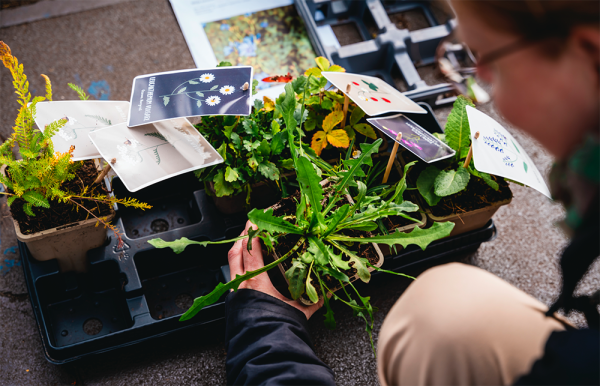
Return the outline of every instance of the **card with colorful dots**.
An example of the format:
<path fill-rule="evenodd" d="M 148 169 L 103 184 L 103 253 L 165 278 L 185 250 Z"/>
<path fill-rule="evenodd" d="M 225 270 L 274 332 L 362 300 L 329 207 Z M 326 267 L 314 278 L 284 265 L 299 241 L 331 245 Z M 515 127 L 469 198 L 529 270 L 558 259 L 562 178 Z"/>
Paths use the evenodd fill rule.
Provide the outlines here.
<path fill-rule="evenodd" d="M 127 126 L 132 127 L 176 118 L 212 115 L 249 115 L 251 110 L 253 70 L 251 66 L 231 66 L 206 69 L 198 69 L 174 71 L 137 76 L 133 82 L 131 97 L 129 120 Z"/>
<path fill-rule="evenodd" d="M 375 77 L 341 72 L 329 72 L 323 71 L 322 75 L 337 88 L 342 91 L 369 116 L 375 116 L 390 112 L 411 113 L 427 114 L 426 110 L 381 79 Z M 346 93 L 348 84 L 350 87 L 350 92 Z"/>
<path fill-rule="evenodd" d="M 439 139 L 428 132 L 423 128 L 402 114 L 395 115 L 379 118 L 371 118 L 367 119 L 368 122 L 389 137 L 393 139 L 405 148 L 427 163 L 431 163 L 454 156 L 455 151 Z M 403 133 L 401 139 L 397 139 L 399 133 Z"/>

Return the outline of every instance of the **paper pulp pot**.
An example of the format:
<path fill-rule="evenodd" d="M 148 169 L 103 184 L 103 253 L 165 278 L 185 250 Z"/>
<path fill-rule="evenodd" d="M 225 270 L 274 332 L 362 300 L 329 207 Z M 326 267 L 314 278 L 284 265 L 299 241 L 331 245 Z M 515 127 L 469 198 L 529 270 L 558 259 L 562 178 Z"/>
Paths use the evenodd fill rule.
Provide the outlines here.
<path fill-rule="evenodd" d="M 88 261 L 86 256 L 88 251 L 103 245 L 107 236 L 107 229 L 101 224 L 95 225 L 98 221 L 94 218 L 68 224 L 27 235 L 23 234 L 17 221 L 11 217 L 14 225 L 17 239 L 26 244 L 32 256 L 39 261 L 44 261 L 57 259 L 58 265 L 61 272 L 73 271 L 80 272 L 86 272 L 88 265 Z M 106 218 L 106 222 L 110 221 L 115 217 L 115 212 L 111 207 L 111 213 Z M 3 165 L 0 171 L 5 176 L 6 165 Z"/>

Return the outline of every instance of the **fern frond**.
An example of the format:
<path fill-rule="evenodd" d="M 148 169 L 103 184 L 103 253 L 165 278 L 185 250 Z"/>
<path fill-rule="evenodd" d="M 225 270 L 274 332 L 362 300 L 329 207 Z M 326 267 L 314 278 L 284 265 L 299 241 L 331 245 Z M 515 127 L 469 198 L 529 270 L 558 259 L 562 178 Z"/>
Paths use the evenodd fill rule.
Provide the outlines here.
<path fill-rule="evenodd" d="M 144 136 L 150 136 L 161 140 L 165 142 L 168 142 L 166 138 L 161 134 L 158 132 L 148 132 L 150 133 L 145 133 Z"/>
<path fill-rule="evenodd" d="M 8 197 L 7 201 L 7 205 L 10 206 L 14 201 L 14 200 L 18 198 L 16 195 L 10 195 L 12 196 Z"/>
<path fill-rule="evenodd" d="M 108 126 L 112 125 L 111 120 L 108 119 L 98 115 L 84 115 L 87 117 L 95 119 L 102 122 L 103 123 Z"/>
<path fill-rule="evenodd" d="M 32 217 L 35 217 L 35 215 L 32 210 L 32 204 L 30 203 L 26 203 L 23 207 L 23 211 L 28 215 Z"/>
<path fill-rule="evenodd" d="M 35 206 L 47 208 L 50 208 L 50 205 L 47 199 L 40 193 L 34 190 L 28 190 L 23 194 L 22 198 L 28 202 Z"/>
<path fill-rule="evenodd" d="M 41 74 L 41 76 L 45 79 L 46 85 L 46 98 L 48 101 L 52 101 L 52 86 L 49 77 L 44 74 Z"/>
<path fill-rule="evenodd" d="M 78 95 L 81 100 L 88 100 L 89 98 L 89 97 L 82 88 L 74 84 L 70 83 L 68 83 L 68 86 L 72 89 L 77 92 Z"/>

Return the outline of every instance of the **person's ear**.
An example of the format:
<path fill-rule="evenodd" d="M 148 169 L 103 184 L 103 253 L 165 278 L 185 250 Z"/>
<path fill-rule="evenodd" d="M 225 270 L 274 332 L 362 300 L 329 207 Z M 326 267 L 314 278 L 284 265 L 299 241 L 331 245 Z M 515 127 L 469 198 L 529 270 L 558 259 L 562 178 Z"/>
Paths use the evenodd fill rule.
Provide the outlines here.
<path fill-rule="evenodd" d="M 600 30 L 596 27 L 579 26 L 574 28 L 571 33 L 571 37 L 577 48 L 580 49 L 587 59 L 588 63 L 592 64 L 600 77 Z"/>

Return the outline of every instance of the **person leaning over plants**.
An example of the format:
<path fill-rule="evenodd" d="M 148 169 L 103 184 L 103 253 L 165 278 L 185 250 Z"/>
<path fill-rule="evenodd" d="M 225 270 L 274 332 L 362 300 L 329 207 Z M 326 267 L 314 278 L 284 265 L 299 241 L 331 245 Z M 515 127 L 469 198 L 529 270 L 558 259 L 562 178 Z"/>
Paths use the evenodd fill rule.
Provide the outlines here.
<path fill-rule="evenodd" d="M 598 1 L 491 1 L 452 0 L 462 38 L 478 59 L 477 71 L 480 78 L 493 86 L 495 105 L 507 120 L 536 139 L 557 158 L 550 176 L 553 196 L 564 203 L 568 213 L 564 222 L 573 239 L 562 255 L 563 288 L 558 300 L 549 308 L 537 300 L 482 269 L 455 263 L 432 268 L 421 275 L 407 290 L 392 308 L 382 325 L 378 343 L 378 374 L 381 385 L 421 384 L 600 384 L 600 321 L 597 308 L 599 291 L 592 297 L 572 295 L 578 282 L 599 254 L 600 110 L 600 10 Z M 571 310 L 581 310 L 585 315 L 590 329 L 575 329 L 554 313 L 561 308 L 567 313 Z"/>
<path fill-rule="evenodd" d="M 565 223 L 573 239 L 562 255 L 563 287 L 558 300 L 550 308 L 491 274 L 475 267 L 454 263 L 430 269 L 421 275 L 398 300 L 384 321 L 378 343 L 378 374 L 381 385 L 419 384 L 599 384 L 600 341 L 597 305 L 599 291 L 592 297 L 572 295 L 578 282 L 599 254 L 600 214 L 599 204 L 600 164 L 600 56 L 599 1 L 492 1 L 453 0 L 451 4 L 456 12 L 462 37 L 478 58 L 478 72 L 481 79 L 493 85 L 496 106 L 506 119 L 535 138 L 558 159 L 551 175 L 553 195 L 568 208 Z M 229 384 L 334 384 L 333 372 L 313 353 L 305 322 L 321 304 L 305 307 L 282 296 L 264 273 L 241 284 L 240 289 L 227 297 L 227 375 Z M 229 253 L 231 276 L 264 266 L 258 242 L 255 238 L 251 254 L 242 241 L 238 241 Z M 561 308 L 566 312 L 578 309 L 585 314 L 590 329 L 576 330 L 554 313 Z"/>

